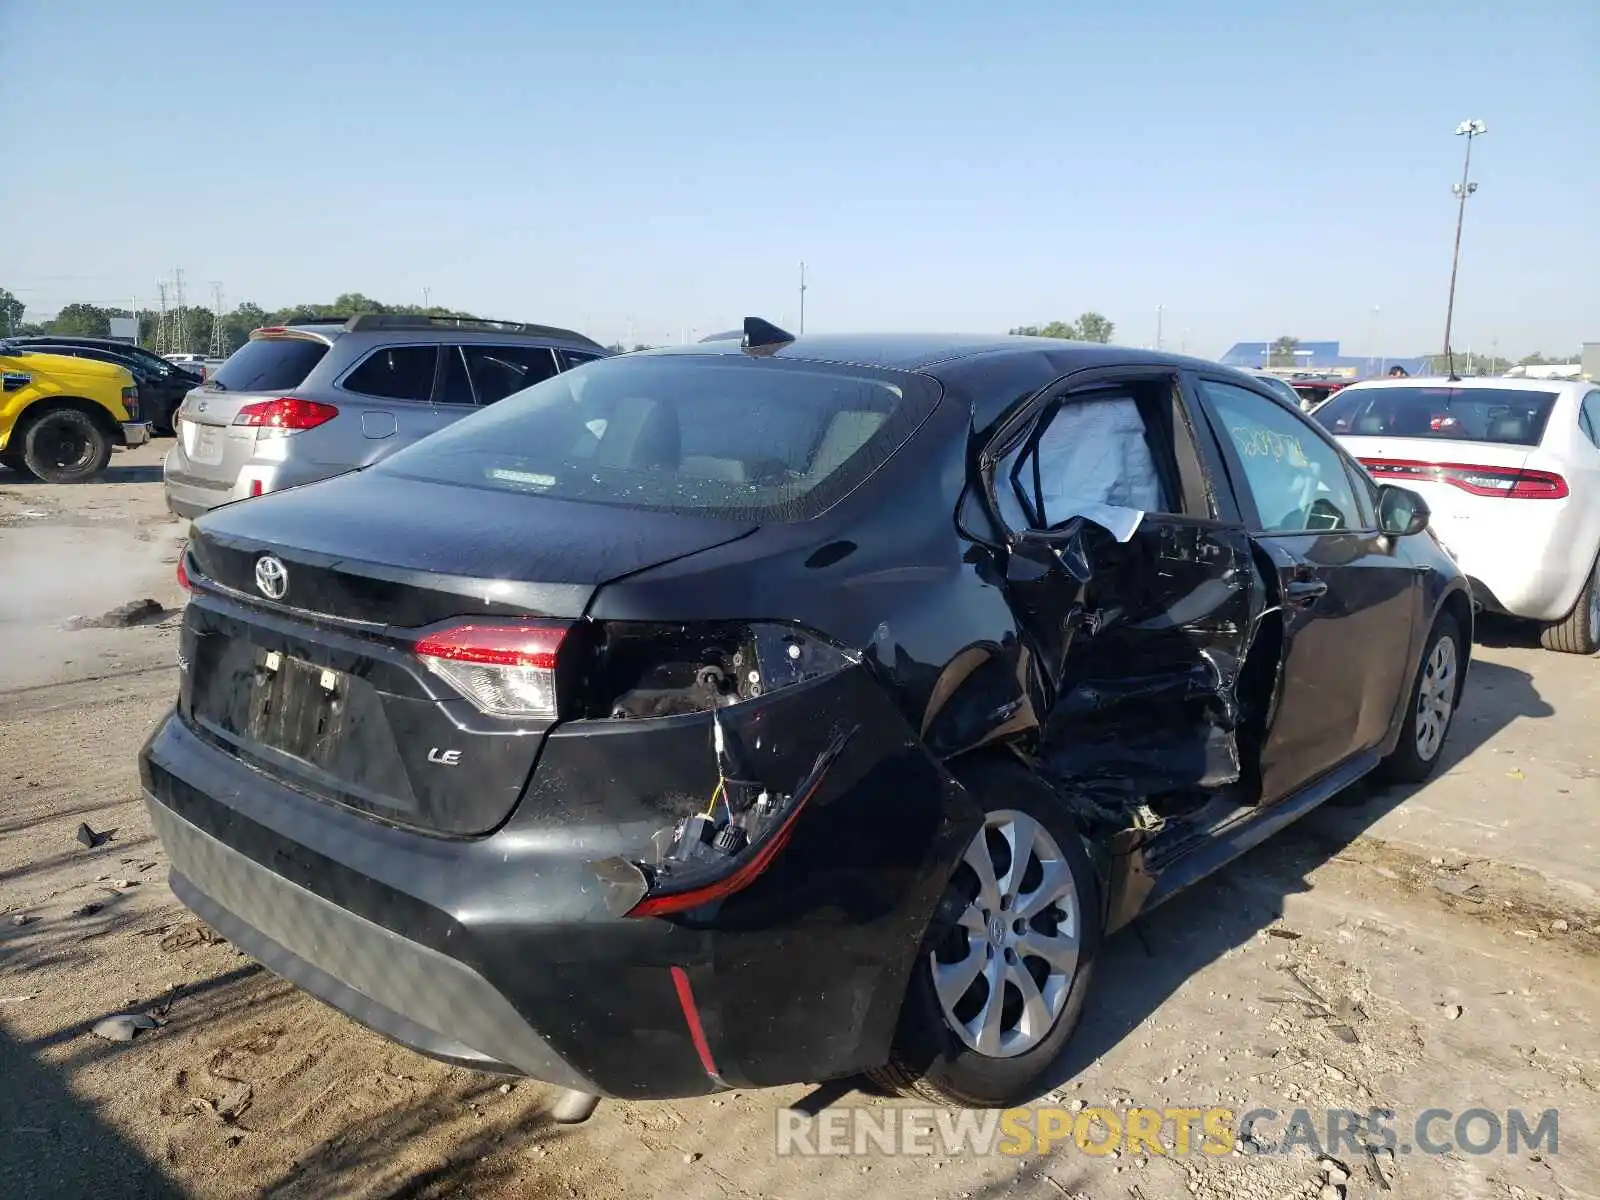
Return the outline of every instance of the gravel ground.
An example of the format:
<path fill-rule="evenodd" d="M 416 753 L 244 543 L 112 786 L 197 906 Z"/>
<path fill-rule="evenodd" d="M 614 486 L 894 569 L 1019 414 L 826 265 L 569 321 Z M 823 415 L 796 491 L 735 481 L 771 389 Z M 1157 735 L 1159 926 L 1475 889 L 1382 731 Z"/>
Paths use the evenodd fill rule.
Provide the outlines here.
<path fill-rule="evenodd" d="M 1532 650 L 1515 630 L 1490 631 L 1441 777 L 1417 792 L 1366 790 L 1316 814 L 1107 944 L 1089 1010 L 1053 1094 L 1063 1106 L 1395 1108 L 1400 1130 L 1425 1109 L 1560 1110 L 1558 1151 L 1317 1157 L 1303 1148 L 1286 1155 L 1089 1156 L 1072 1147 L 1040 1156 L 778 1157 L 773 1150 L 777 1110 L 798 1103 L 881 1110 L 900 1103 L 841 1087 L 734 1093 L 698 1102 L 605 1103 L 585 1126 L 554 1126 L 551 1089 L 447 1068 L 389 1044 L 281 983 L 191 920 L 165 887 L 165 860 L 139 802 L 134 754 L 175 692 L 173 615 L 142 613 L 128 627 L 82 627 L 120 604 L 147 598 L 176 607 L 171 564 L 184 529 L 160 507 L 159 444 L 118 456 L 105 481 L 72 489 L 40 486 L 0 473 L 0 1152 L 8 1197 L 181 1195 L 599 1197 L 671 1194 L 750 1197 L 1260 1197 L 1600 1197 L 1600 1040 L 1594 1017 L 1600 997 L 1600 775 L 1592 733 L 1598 664 Z M 158 1025 L 125 1044 L 95 1036 L 95 1023 L 115 1013 L 147 1013 Z M 81 822 L 107 838 L 91 849 L 74 840 Z"/>

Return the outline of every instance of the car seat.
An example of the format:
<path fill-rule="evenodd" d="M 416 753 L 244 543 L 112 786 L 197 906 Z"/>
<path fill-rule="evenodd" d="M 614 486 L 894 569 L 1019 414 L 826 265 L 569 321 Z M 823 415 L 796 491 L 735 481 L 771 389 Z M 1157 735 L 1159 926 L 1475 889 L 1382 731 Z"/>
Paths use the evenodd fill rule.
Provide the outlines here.
<path fill-rule="evenodd" d="M 819 481 L 829 475 L 866 444 L 888 418 L 885 413 L 863 410 L 843 410 L 833 415 L 812 456 L 806 475 L 811 481 Z"/>

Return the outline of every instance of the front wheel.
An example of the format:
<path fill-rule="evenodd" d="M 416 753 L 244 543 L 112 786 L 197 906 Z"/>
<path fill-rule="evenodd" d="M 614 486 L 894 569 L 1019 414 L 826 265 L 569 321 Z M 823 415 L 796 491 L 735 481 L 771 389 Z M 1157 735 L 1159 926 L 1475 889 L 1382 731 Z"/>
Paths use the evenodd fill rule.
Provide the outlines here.
<path fill-rule="evenodd" d="M 55 409 L 41 415 L 29 424 L 24 436 L 23 459 L 28 469 L 42 481 L 57 484 L 82 482 L 99 475 L 109 463 L 112 452 L 112 439 L 89 415 L 76 409 Z"/>
<path fill-rule="evenodd" d="M 1591 655 L 1600 649 L 1600 560 L 1597 561 L 1572 611 L 1565 620 L 1545 626 L 1541 631 L 1541 644 L 1548 650 L 1581 655 Z"/>
<path fill-rule="evenodd" d="M 951 880 L 913 968 L 889 1064 L 869 1073 L 879 1086 L 939 1103 L 973 1107 L 1006 1106 L 1032 1099 L 1079 1022 L 1103 928 L 1095 874 L 1074 821 L 1050 788 L 1018 762 L 986 760 L 959 774 L 985 810 L 984 825 L 975 834 Z"/>
<path fill-rule="evenodd" d="M 1382 765 L 1382 772 L 1390 781 L 1400 783 L 1420 783 L 1432 775 L 1438 764 L 1461 690 L 1460 673 L 1466 660 L 1459 623 L 1448 613 L 1440 613 L 1424 649 L 1411 693 L 1409 709 L 1397 747 Z"/>
<path fill-rule="evenodd" d="M 22 453 L 8 450 L 0 452 L 0 465 L 27 478 L 34 478 L 33 473 L 28 467 Z"/>

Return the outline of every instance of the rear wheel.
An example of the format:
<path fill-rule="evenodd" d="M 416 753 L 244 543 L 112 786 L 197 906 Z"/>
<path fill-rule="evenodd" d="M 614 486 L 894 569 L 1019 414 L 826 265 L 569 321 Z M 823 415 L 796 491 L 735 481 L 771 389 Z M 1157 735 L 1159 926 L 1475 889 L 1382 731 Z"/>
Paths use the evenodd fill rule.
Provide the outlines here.
<path fill-rule="evenodd" d="M 984 825 L 975 835 L 953 877 L 914 966 L 889 1064 L 869 1073 L 880 1086 L 940 1103 L 967 1106 L 1006 1106 L 1032 1098 L 1078 1024 L 1102 931 L 1095 874 L 1073 820 L 1046 785 L 1018 763 L 989 759 L 963 774 L 963 782 L 986 809 Z"/>
<path fill-rule="evenodd" d="M 1597 561 L 1573 609 L 1565 620 L 1545 626 L 1541 631 L 1541 644 L 1547 649 L 1570 654 L 1589 655 L 1600 649 L 1600 560 Z"/>
<path fill-rule="evenodd" d="M 104 470 L 112 455 L 112 438 L 89 416 L 80 410 L 63 408 L 44 412 L 30 423 L 23 437 L 23 459 L 28 469 L 46 483 L 76 483 L 92 478 Z"/>
<path fill-rule="evenodd" d="M 1429 777 L 1437 767 L 1454 714 L 1460 690 L 1460 675 L 1465 659 L 1459 623 L 1448 613 L 1440 613 L 1424 649 L 1411 694 L 1408 714 L 1397 747 L 1382 765 L 1382 774 L 1395 783 L 1420 783 Z"/>

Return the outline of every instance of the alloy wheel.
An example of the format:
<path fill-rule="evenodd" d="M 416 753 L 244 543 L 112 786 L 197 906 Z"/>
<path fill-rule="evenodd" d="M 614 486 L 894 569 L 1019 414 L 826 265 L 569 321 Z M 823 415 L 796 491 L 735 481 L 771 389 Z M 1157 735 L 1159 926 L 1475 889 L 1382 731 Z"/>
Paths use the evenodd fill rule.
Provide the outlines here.
<path fill-rule="evenodd" d="M 1016 810 L 1001 810 L 986 814 L 985 824 L 970 843 L 951 886 L 961 909 L 956 923 L 930 956 L 929 965 L 935 991 L 949 1029 L 970 1048 L 989 1057 L 1006 1058 L 1022 1054 L 1045 1040 L 1066 1005 L 1078 967 L 1081 926 L 1077 888 L 1071 868 L 1053 836 L 1035 818 Z"/>
<path fill-rule="evenodd" d="M 1457 680 L 1457 652 L 1454 638 L 1446 636 L 1436 642 L 1425 664 L 1418 692 L 1415 728 L 1415 742 L 1418 758 L 1430 763 L 1441 748 L 1448 729 L 1455 701 Z"/>

